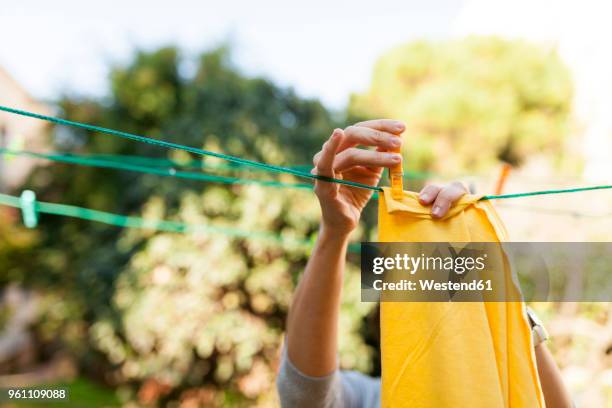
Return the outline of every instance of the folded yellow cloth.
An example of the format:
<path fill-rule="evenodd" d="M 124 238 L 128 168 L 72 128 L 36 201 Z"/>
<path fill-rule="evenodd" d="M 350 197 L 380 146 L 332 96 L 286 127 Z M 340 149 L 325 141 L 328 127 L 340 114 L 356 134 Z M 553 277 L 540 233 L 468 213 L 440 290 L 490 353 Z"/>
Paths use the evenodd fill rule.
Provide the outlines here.
<path fill-rule="evenodd" d="M 531 408 L 545 407 L 538 376 L 530 329 L 522 301 L 508 302 L 381 302 L 382 407 L 439 408 L 451 407 L 490 408 L 500 407 Z M 379 242 L 502 242 L 506 240 L 507 232 L 490 201 L 478 201 L 481 196 L 465 195 L 442 220 L 433 220 L 430 215 L 430 208 L 419 205 L 416 193 L 406 192 L 401 200 L 394 200 L 386 187 L 379 201 Z M 510 270 L 502 267 L 508 290 L 519 290 Z"/>

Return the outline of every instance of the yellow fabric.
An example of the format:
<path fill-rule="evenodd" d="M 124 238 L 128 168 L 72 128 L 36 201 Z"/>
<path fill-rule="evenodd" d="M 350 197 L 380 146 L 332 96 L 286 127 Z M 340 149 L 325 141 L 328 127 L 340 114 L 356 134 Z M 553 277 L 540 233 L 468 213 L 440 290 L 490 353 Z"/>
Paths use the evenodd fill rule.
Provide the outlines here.
<path fill-rule="evenodd" d="M 523 302 L 381 302 L 382 407 L 441 408 L 450 407 L 491 408 L 499 407 L 530 408 L 544 407 L 530 331 Z M 420 206 L 416 193 L 406 192 L 401 200 L 394 200 L 386 188 L 379 201 L 379 241 L 384 242 L 502 242 L 506 240 L 506 230 L 489 201 L 478 201 L 479 196 L 465 195 L 442 220 L 432 220 L 429 207 Z M 518 290 L 509 270 L 506 266 L 504 279 L 510 290 Z"/>

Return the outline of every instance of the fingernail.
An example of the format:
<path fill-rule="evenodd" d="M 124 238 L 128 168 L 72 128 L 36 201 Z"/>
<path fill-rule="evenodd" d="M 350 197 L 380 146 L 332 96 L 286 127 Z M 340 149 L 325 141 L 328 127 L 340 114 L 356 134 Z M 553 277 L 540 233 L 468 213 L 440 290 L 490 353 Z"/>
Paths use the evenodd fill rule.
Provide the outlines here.
<path fill-rule="evenodd" d="M 420 195 L 420 199 L 423 201 L 428 201 L 430 199 L 430 195 L 427 193 L 423 193 Z"/>
<path fill-rule="evenodd" d="M 399 163 L 401 161 L 401 157 L 397 154 L 387 154 L 388 159 L 394 163 Z"/>
<path fill-rule="evenodd" d="M 436 216 L 437 217 L 441 217 L 442 213 L 442 207 L 438 205 L 437 205 L 433 207 L 432 211 L 432 215 Z"/>
<path fill-rule="evenodd" d="M 404 130 L 405 126 L 402 122 L 396 121 L 398 122 L 395 122 L 394 126 L 396 130 L 400 131 Z"/>
<path fill-rule="evenodd" d="M 399 137 L 393 137 L 391 140 L 391 145 L 394 147 L 400 147 L 401 145 L 401 139 L 400 141 Z"/>

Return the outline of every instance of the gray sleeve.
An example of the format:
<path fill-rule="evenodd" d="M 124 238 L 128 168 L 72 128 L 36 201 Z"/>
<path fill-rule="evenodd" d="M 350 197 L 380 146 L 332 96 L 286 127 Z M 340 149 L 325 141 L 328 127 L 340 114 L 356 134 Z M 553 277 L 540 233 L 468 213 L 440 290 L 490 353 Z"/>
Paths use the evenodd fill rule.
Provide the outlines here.
<path fill-rule="evenodd" d="M 345 403 L 345 407 L 356 408 L 376 408 L 380 407 L 380 397 L 381 385 L 380 378 L 376 378 L 368 376 L 356 371 L 340 371 L 343 385 L 343 392 Z"/>
<path fill-rule="evenodd" d="M 283 347 L 280 368 L 276 383 L 282 408 L 300 408 L 304 407 L 313 408 L 375 408 L 380 406 L 380 381 L 357 372 L 336 370 L 329 375 L 322 377 L 314 377 L 306 375 L 298 370 L 289 360 L 285 346 Z"/>

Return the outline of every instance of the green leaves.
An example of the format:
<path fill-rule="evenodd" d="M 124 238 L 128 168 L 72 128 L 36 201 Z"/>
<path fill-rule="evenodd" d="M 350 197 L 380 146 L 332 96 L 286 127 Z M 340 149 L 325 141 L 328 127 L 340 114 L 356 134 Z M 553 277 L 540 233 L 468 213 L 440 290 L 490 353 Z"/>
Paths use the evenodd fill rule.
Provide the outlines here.
<path fill-rule="evenodd" d="M 365 94 L 353 96 L 350 109 L 355 114 L 392 117 L 405 120 L 408 125 L 405 140 L 405 152 L 410 170 L 430 170 L 447 174 L 488 171 L 499 158 L 517 165 L 533 154 L 559 155 L 563 151 L 559 148 L 567 134 L 567 122 L 573 93 L 570 75 L 554 51 L 519 41 L 512 41 L 491 37 L 471 37 L 466 39 L 441 42 L 417 42 L 398 47 L 385 54 L 376 65 L 370 89 Z"/>

